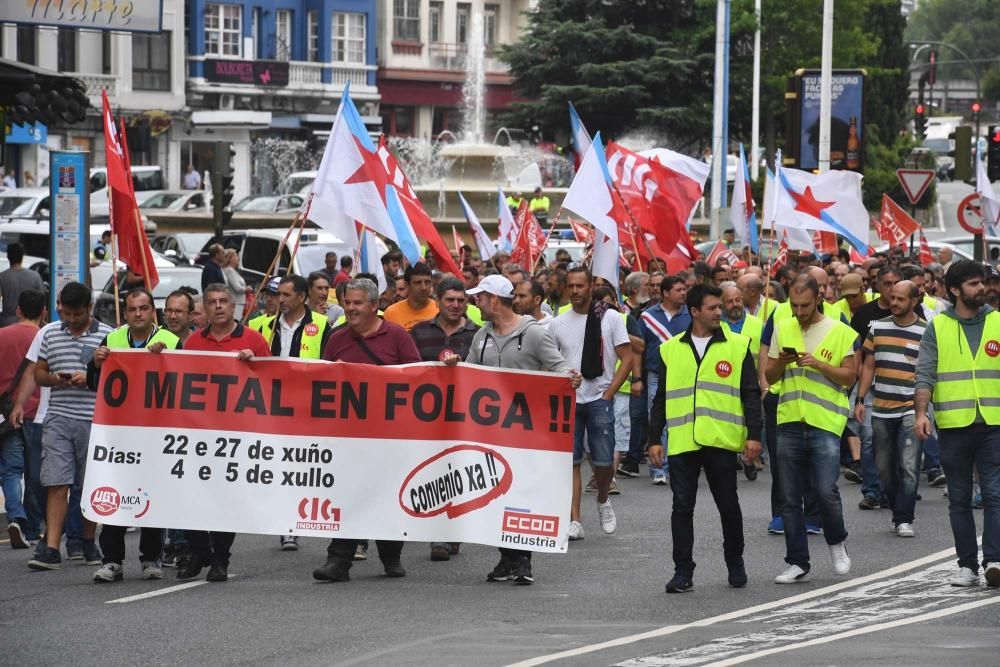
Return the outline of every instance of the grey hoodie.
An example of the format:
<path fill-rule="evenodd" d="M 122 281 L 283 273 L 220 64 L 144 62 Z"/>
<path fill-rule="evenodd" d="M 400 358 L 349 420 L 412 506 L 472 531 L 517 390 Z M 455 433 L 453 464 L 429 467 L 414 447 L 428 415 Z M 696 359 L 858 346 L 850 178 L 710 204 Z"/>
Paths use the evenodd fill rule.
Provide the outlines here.
<path fill-rule="evenodd" d="M 932 392 L 937 381 L 938 349 L 938 342 L 933 321 L 931 321 L 925 329 L 920 345 L 916 368 L 915 390 L 925 389 Z M 952 304 L 944 311 L 940 313 L 935 317 L 949 317 L 959 321 L 967 343 L 971 350 L 978 351 L 980 346 L 985 325 L 986 315 L 995 310 L 990 305 L 984 305 L 978 312 L 968 319 L 959 319 Z M 975 422 L 982 423 L 982 417 L 977 412 Z"/>
<path fill-rule="evenodd" d="M 512 369 L 569 373 L 572 369 L 562 356 L 553 339 L 547 332 L 533 317 L 522 315 L 519 323 L 513 331 L 505 336 L 500 336 L 495 333 L 491 322 L 487 322 L 476 333 L 465 361 L 474 364 Z"/>

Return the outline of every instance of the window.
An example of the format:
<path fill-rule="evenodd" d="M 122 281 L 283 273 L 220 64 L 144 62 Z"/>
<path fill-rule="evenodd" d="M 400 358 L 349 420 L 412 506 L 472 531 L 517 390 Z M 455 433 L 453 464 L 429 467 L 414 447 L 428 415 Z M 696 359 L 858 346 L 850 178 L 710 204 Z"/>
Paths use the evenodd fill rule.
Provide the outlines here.
<path fill-rule="evenodd" d="M 429 41 L 432 43 L 442 42 L 443 2 L 439 1 L 433 1 L 429 3 Z"/>
<path fill-rule="evenodd" d="M 289 10 L 277 10 L 276 14 L 275 47 L 275 59 L 285 61 L 291 60 L 292 40 L 292 12 Z"/>
<path fill-rule="evenodd" d="M 334 13 L 333 18 L 333 36 L 331 60 L 335 62 L 365 64 L 366 60 L 366 15 L 359 13 Z"/>
<path fill-rule="evenodd" d="M 308 43 L 308 49 L 307 60 L 311 62 L 319 62 L 319 25 L 318 12 L 311 11 L 307 13 L 308 33 L 307 37 Z"/>
<path fill-rule="evenodd" d="M 171 87 L 170 57 L 171 51 L 171 32 L 167 31 L 160 33 L 134 33 L 132 37 L 133 56 L 132 61 L 133 87 L 137 90 L 169 91 Z"/>
<path fill-rule="evenodd" d="M 493 47 L 496 43 L 499 31 L 499 18 L 500 6 L 497 4 L 484 4 L 483 24 L 484 34 L 484 43 L 487 48 Z"/>
<path fill-rule="evenodd" d="M 34 26 L 17 26 L 17 59 L 20 63 L 32 65 L 36 65 L 36 35 Z"/>
<path fill-rule="evenodd" d="M 77 31 L 75 29 L 61 28 L 58 30 L 57 65 L 58 72 L 76 72 L 76 60 Z"/>
<path fill-rule="evenodd" d="M 238 5 L 230 5 L 208 4 L 205 10 L 205 55 L 240 57 L 241 53 L 242 31 L 242 7 Z"/>
<path fill-rule="evenodd" d="M 111 74 L 111 53 L 112 49 L 111 32 L 107 31 L 102 31 L 101 35 L 102 41 L 102 74 Z"/>
<path fill-rule="evenodd" d="M 393 38 L 397 40 L 419 41 L 420 37 L 419 0 L 394 0 L 394 29 Z"/>
<path fill-rule="evenodd" d="M 456 42 L 460 44 L 467 44 L 469 27 L 471 22 L 471 4 L 467 3 L 458 3 L 456 17 Z"/>

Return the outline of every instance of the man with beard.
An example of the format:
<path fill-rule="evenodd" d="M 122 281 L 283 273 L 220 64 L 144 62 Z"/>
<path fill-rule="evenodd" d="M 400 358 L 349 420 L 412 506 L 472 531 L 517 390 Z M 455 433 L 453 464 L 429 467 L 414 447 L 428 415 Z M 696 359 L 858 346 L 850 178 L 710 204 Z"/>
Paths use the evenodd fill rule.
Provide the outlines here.
<path fill-rule="evenodd" d="M 637 271 L 628 275 L 624 280 L 623 291 L 625 298 L 624 303 L 630 315 L 637 320 L 640 316 L 642 311 L 650 301 L 649 288 L 650 279 L 647 273 L 641 271 Z"/>
<path fill-rule="evenodd" d="M 941 447 L 941 459 L 947 479 L 950 520 L 960 569 L 951 580 L 952 586 L 969 587 L 979 584 L 977 531 L 972 511 L 973 469 L 979 473 L 984 509 L 982 544 L 985 575 L 988 587 L 1000 588 L 1000 400 L 1000 314 L 987 304 L 984 266 L 963 259 L 952 264 L 945 276 L 945 284 L 954 305 L 931 320 L 922 337 L 916 371 L 915 428 L 917 438 L 929 437 L 932 426 L 928 408 L 932 399 Z"/>

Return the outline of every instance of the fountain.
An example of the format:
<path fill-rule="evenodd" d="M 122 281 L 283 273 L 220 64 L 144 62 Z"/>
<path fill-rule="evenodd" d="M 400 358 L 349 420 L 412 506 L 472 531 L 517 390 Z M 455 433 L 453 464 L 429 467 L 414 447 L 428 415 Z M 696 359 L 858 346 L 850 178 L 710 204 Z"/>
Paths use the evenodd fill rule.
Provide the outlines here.
<path fill-rule="evenodd" d="M 465 66 L 465 82 L 463 86 L 462 129 L 457 142 L 449 143 L 437 142 L 433 145 L 425 140 L 405 139 L 392 142 L 424 206 L 444 232 L 453 225 L 465 231 L 464 216 L 456 194 L 460 191 L 488 229 L 497 225 L 497 186 L 502 187 L 507 193 L 522 192 L 527 195 L 542 182 L 537 162 L 552 156 L 533 146 L 512 146 L 510 132 L 503 128 L 497 131 L 491 144 L 486 139 L 486 51 L 482 12 L 475 12 L 471 21 Z M 557 206 L 565 193 L 565 188 L 546 188 L 546 192 Z M 497 141 L 502 133 L 506 133 L 507 145 L 499 145 Z"/>

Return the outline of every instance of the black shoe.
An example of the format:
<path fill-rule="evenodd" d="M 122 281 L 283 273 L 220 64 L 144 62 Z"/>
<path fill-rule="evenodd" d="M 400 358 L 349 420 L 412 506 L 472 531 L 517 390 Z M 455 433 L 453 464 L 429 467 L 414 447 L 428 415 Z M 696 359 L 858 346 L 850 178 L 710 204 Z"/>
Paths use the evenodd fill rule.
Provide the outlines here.
<path fill-rule="evenodd" d="M 177 579 L 181 580 L 192 579 L 200 575 L 206 564 L 200 555 L 196 553 L 192 553 L 190 557 L 181 565 L 179 564 L 177 570 Z"/>
<path fill-rule="evenodd" d="M 102 554 L 96 543 L 92 541 L 88 541 L 84 543 L 82 551 L 84 561 L 86 565 L 101 565 L 103 560 Z"/>
<path fill-rule="evenodd" d="M 679 572 L 675 572 L 674 576 L 665 586 L 666 593 L 681 593 L 689 591 L 693 588 L 692 576 Z"/>
<path fill-rule="evenodd" d="M 936 469 L 934 470 L 928 470 L 927 475 L 928 483 L 933 487 L 940 487 L 946 485 L 946 478 L 942 471 Z"/>
<path fill-rule="evenodd" d="M 174 549 L 170 548 L 171 549 L 165 549 L 161 557 L 160 561 L 162 567 L 175 567 L 177 564 L 177 557 L 176 553 Z"/>
<path fill-rule="evenodd" d="M 211 582 L 224 582 L 228 581 L 228 572 L 227 565 L 216 563 L 211 566 L 205 580 Z"/>
<path fill-rule="evenodd" d="M 487 576 L 487 582 L 505 582 L 513 578 L 513 569 L 512 565 L 505 556 L 501 556 L 499 563 L 495 567 Z"/>
<path fill-rule="evenodd" d="M 514 585 L 531 585 L 534 581 L 532 574 L 530 557 L 526 556 L 522 556 L 519 560 L 516 567 L 513 578 Z"/>
<path fill-rule="evenodd" d="M 872 496 L 865 496 L 858 506 L 862 510 L 871 510 L 879 508 L 880 504 L 879 500 Z"/>
<path fill-rule="evenodd" d="M 457 555 L 459 552 L 461 547 L 461 543 L 451 542 L 447 544 L 448 551 L 450 555 Z"/>
<path fill-rule="evenodd" d="M 350 581 L 349 571 L 350 567 L 350 563 L 345 563 L 339 559 L 334 557 L 328 557 L 326 564 L 313 570 L 313 578 L 320 581 L 339 582 L 345 582 Z"/>
<path fill-rule="evenodd" d="M 450 561 L 451 554 L 447 546 L 443 544 L 434 544 L 431 546 L 430 557 L 432 561 Z"/>
<path fill-rule="evenodd" d="M 892 505 L 889 502 L 887 496 L 882 495 L 879 502 L 879 507 L 882 509 L 892 509 Z"/>
<path fill-rule="evenodd" d="M 391 561 L 383 561 L 384 572 L 387 577 L 394 578 L 398 578 L 405 577 L 406 573 L 399 559 Z"/>
<path fill-rule="evenodd" d="M 861 466 L 860 461 L 853 461 L 845 467 L 844 474 L 844 478 L 848 481 L 858 484 L 862 484 Z"/>
<path fill-rule="evenodd" d="M 625 477 L 630 477 L 634 478 L 639 476 L 639 466 L 638 462 L 626 459 L 627 460 L 622 461 L 617 468 L 617 474 L 621 475 Z"/>
<path fill-rule="evenodd" d="M 60 550 L 45 546 L 40 550 L 36 551 L 36 555 L 33 559 L 29 560 L 27 564 L 30 569 L 39 570 L 49 570 L 60 569 L 62 560 Z"/>
<path fill-rule="evenodd" d="M 755 481 L 758 476 L 758 471 L 755 465 L 752 461 L 748 461 L 743 463 L 743 471 L 745 476 L 748 481 Z"/>
<path fill-rule="evenodd" d="M 728 582 L 731 587 L 736 588 L 742 588 L 746 586 L 748 580 L 746 571 L 743 563 L 738 563 L 728 566 Z"/>

